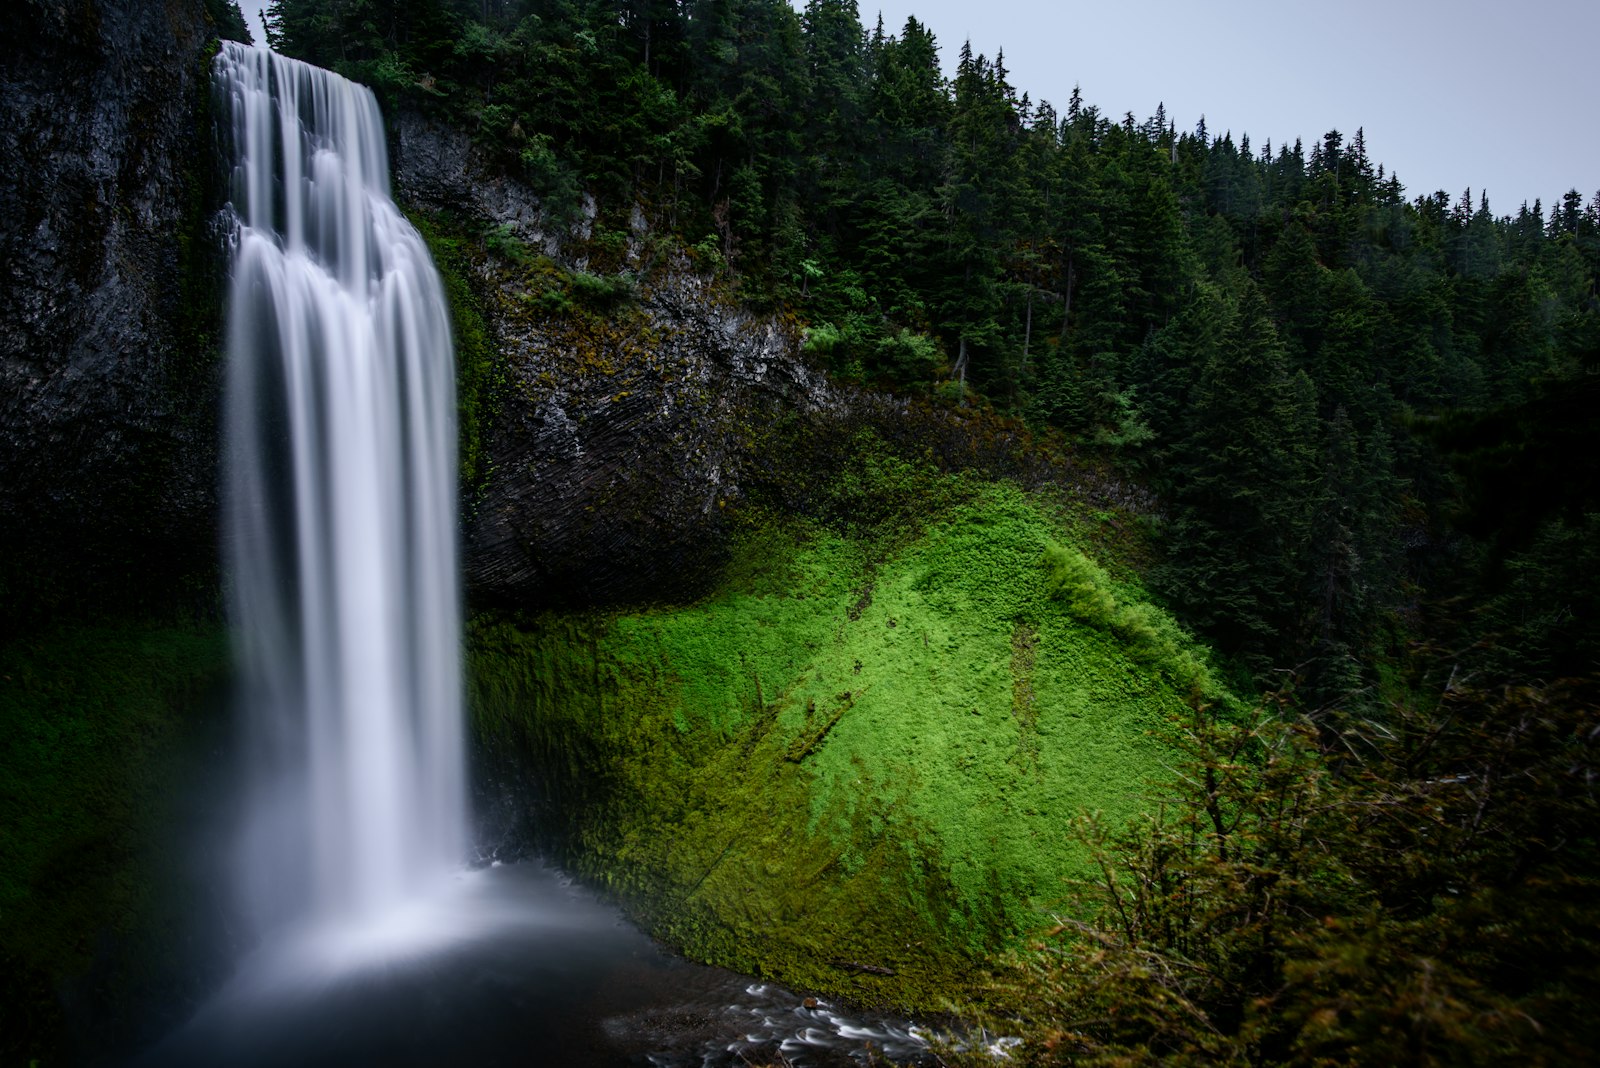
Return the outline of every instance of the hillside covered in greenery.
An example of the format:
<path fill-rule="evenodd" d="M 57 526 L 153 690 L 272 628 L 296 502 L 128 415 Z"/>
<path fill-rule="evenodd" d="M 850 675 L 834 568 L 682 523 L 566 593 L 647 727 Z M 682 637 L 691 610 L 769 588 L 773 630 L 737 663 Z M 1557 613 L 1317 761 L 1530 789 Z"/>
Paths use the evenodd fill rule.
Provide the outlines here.
<path fill-rule="evenodd" d="M 1479 194 L 1410 190 L 1349 130 L 1280 145 L 1067 101 L 1034 100 L 1005 67 L 921 23 L 865 25 L 854 0 L 273 0 L 266 10 L 271 47 L 373 86 L 389 121 L 396 199 L 424 235 L 443 278 L 456 332 L 468 699 L 483 863 L 537 851 L 599 890 L 679 953 L 806 990 L 949 1022 L 945 1064 L 996 1064 L 974 1036 L 1008 1035 L 1008 1064 L 1584 1064 L 1600 1038 L 1600 296 L 1600 196 L 1572 190 L 1508 213 Z M 189 778 L 227 778 L 229 667 L 212 480 L 223 296 L 207 275 L 217 177 L 204 172 L 212 36 L 245 33 L 234 3 L 165 4 L 190 49 L 179 89 L 149 88 L 176 134 L 153 143 L 142 108 L 108 95 L 123 149 L 172 162 L 142 198 L 175 210 L 143 218 L 105 182 L 90 220 L 143 220 L 155 236 L 128 251 L 83 231 L 113 266 L 80 271 L 122 301 L 129 270 L 155 327 L 107 312 L 149 367 L 54 314 L 89 306 L 66 288 L 10 336 L 59 340 L 63 355 L 12 360 L 15 382 L 50 383 L 64 401 L 17 406 L 14 500 L 41 502 L 0 531 L 12 620 L 0 629 L 0 959 L 6 963 L 0 1054 L 23 1062 L 112 1057 L 149 1041 L 222 970 L 226 905 L 170 839 L 183 821 L 226 835 Z M 27 30 L 94 71 L 126 64 L 157 80 L 161 38 L 29 0 Z M 27 195 L 64 217 L 89 186 L 42 178 Z M 62 78 L 45 49 L 30 70 L 40 114 Z"/>
<path fill-rule="evenodd" d="M 1472 453 L 1482 437 L 1451 414 L 1523 404 L 1536 411 L 1583 384 L 1600 359 L 1600 200 L 1574 192 L 1497 217 L 1484 197 L 1430 192 L 1414 197 L 1368 153 L 1360 131 L 1278 146 L 1205 130 L 1177 131 L 1165 117 L 1104 116 L 1088 101 L 1036 102 L 1010 81 L 1003 62 L 962 51 L 953 81 L 941 75 L 939 43 L 924 24 L 864 29 L 854 3 L 727 0 L 691 4 L 354 0 L 333 4 L 278 0 L 268 12 L 276 46 L 376 85 L 392 108 L 420 109 L 458 124 L 552 207 L 575 217 L 583 192 L 596 196 L 600 217 L 624 218 L 637 201 L 733 278 L 747 303 L 792 308 L 809 324 L 809 348 L 838 376 L 990 406 L 1112 455 L 1166 498 L 1167 560 L 1153 584 L 1248 675 L 1293 667 L 1310 702 L 1342 701 L 1370 684 L 1386 614 L 1416 602 L 1415 581 L 1440 558 L 1438 510 L 1454 492 L 1429 448 L 1446 422 L 1448 447 Z M 1515 538 L 1497 547 L 1543 557 L 1587 526 L 1584 505 L 1549 507 L 1521 508 Z M 1574 670 L 1575 617 L 1539 641 L 1546 660 L 1520 665 L 1531 676 Z M 1550 488 L 1566 502 L 1592 500 L 1592 469 Z M 1566 450 L 1537 443 L 1518 452 L 1540 467 Z M 1526 416 L 1517 423 L 1535 436 L 1559 431 Z"/>
<path fill-rule="evenodd" d="M 1080 97 L 1045 103 L 1012 84 L 1003 60 L 961 50 L 953 80 L 941 74 L 941 44 L 922 22 L 865 27 L 853 0 L 580 3 L 575 0 L 277 0 L 268 13 L 273 46 L 374 84 L 387 107 L 456 126 L 557 216 L 621 230 L 638 205 L 748 306 L 794 314 L 806 327 L 806 351 L 836 379 L 989 413 L 1150 489 L 1159 505 L 1139 515 L 1139 589 L 1215 649 L 1217 675 L 1235 694 L 1267 695 L 1253 716 L 1195 695 L 1175 706 L 1158 763 L 1176 766 L 1167 805 L 1127 831 L 1114 821 L 1055 826 L 1082 881 L 1059 926 L 989 987 L 996 1028 L 1024 1028 L 1034 1062 L 1489 1063 L 1517 1052 L 1542 1064 L 1575 1060 L 1596 1038 L 1582 1007 L 1596 992 L 1595 692 L 1597 480 L 1594 460 L 1600 359 L 1600 197 L 1573 191 L 1499 215 L 1482 194 L 1410 191 L 1368 151 L 1361 129 L 1276 145 L 1151 116 L 1108 116 Z M 642 684 L 636 656 L 693 658 L 724 630 L 730 605 L 767 587 L 746 575 L 681 621 L 622 616 L 579 638 L 547 621 L 477 634 L 488 679 L 523 655 L 560 672 L 563 643 L 588 643 L 624 695 Z M 733 690 L 700 695 L 745 753 L 805 744 L 828 705 L 798 668 L 776 666 L 766 637 Z M 683 717 L 692 701 L 648 688 L 620 704 Z M 621 819 L 587 840 L 603 851 L 647 849 Z M 1011 609 L 1022 635 L 990 658 L 1015 661 L 1048 626 Z M 1028 686 L 1077 676 L 1039 647 Z M 841 546 L 802 539 L 797 575 Z M 541 729 L 571 732 L 579 701 Z M 715 689 L 727 657 L 690 685 Z"/>

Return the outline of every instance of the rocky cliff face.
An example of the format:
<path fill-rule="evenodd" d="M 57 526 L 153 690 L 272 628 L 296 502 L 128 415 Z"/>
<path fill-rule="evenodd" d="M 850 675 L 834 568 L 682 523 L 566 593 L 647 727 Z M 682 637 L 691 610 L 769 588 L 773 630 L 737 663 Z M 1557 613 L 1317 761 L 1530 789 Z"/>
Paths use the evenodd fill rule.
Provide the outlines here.
<path fill-rule="evenodd" d="M 550 222 L 536 195 L 483 161 L 464 135 L 406 113 L 391 117 L 396 195 L 414 210 L 446 219 L 475 246 L 468 282 L 481 304 L 492 365 L 475 398 L 480 453 L 464 516 L 467 585 L 477 601 L 530 607 L 675 599 L 706 587 L 724 559 L 734 506 L 756 495 L 782 509 L 807 507 L 808 473 L 837 464 L 863 427 L 953 467 L 972 467 L 1029 482 L 1070 480 L 1091 494 L 1117 491 L 1023 446 L 1027 435 L 993 420 L 830 383 L 801 357 L 801 332 L 789 318 L 749 314 L 638 213 L 621 229 L 602 234 L 592 208 L 575 224 Z M 219 204 L 205 53 L 220 0 L 25 0 L 0 43 L 0 561 L 0 591 L 17 626 L 30 605 L 42 612 L 169 597 L 174 583 L 198 590 L 197 602 L 215 604 L 218 345 L 226 264 L 214 213 Z"/>
<path fill-rule="evenodd" d="M 814 489 L 851 454 L 857 434 L 867 430 L 909 455 L 929 456 L 945 468 L 974 469 L 1033 485 L 1051 481 L 1108 504 L 1147 506 L 1141 494 L 1071 465 L 1064 457 L 1030 447 L 1027 432 L 990 417 L 833 383 L 806 361 L 799 326 L 785 316 L 750 314 L 635 211 L 625 230 L 601 233 L 592 202 L 575 225 L 552 224 L 530 190 L 484 163 L 466 136 L 409 113 L 392 118 L 396 195 L 413 210 L 448 220 L 479 246 L 471 277 L 494 346 L 493 388 L 488 389 L 482 477 L 465 506 L 465 566 L 468 589 L 480 603 L 535 607 L 671 600 L 694 594 L 714 581 L 725 558 L 735 507 L 754 498 L 788 513 L 815 509 Z"/>
<path fill-rule="evenodd" d="M 205 52 L 216 31 L 203 0 L 24 0 L 9 8 L 0 46 L 0 555 L 0 592 L 14 616 L 26 604 L 53 610 L 166 593 L 164 587 L 214 562 L 216 361 L 223 265 L 221 249 L 205 236 L 211 144 Z"/>
<path fill-rule="evenodd" d="M 485 478 L 467 508 L 465 559 L 468 586 L 479 599 L 513 604 L 592 603 L 671 598 L 691 593 L 707 580 L 723 557 L 728 506 L 738 499 L 755 431 L 782 412 L 807 412 L 832 407 L 836 397 L 823 378 L 797 359 L 798 330 L 780 319 L 750 316 L 726 300 L 677 250 L 655 242 L 641 214 L 617 239 L 603 267 L 590 259 L 595 247 L 593 205 L 575 226 L 552 225 L 529 190 L 484 166 L 464 136 L 405 114 L 395 122 L 395 178 L 399 197 L 418 210 L 451 215 L 471 233 L 494 235 L 474 278 L 496 346 L 499 379 L 488 423 Z"/>

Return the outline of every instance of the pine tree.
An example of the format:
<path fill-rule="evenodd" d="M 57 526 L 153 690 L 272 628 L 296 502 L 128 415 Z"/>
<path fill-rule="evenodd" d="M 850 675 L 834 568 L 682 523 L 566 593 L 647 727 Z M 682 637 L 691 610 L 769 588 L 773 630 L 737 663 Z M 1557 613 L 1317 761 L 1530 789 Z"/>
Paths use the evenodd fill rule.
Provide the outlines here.
<path fill-rule="evenodd" d="M 1292 664 L 1302 650 L 1310 614 L 1299 592 L 1307 567 L 1318 488 L 1315 388 L 1303 372 L 1292 371 L 1262 294 L 1249 287 L 1230 317 L 1216 350 L 1201 369 L 1191 399 L 1188 428 L 1174 468 L 1174 493 L 1178 506 L 1169 558 L 1159 577 L 1166 591 L 1224 652 L 1240 655 L 1258 673 L 1272 666 Z"/>

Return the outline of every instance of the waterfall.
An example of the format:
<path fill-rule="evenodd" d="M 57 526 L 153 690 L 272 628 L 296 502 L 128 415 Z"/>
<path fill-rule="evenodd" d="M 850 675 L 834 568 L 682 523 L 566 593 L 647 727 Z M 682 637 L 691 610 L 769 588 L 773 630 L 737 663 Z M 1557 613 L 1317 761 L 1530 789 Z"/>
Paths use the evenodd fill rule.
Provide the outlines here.
<path fill-rule="evenodd" d="M 256 48 L 224 41 L 213 72 L 231 150 L 232 275 L 227 346 L 225 516 L 231 614 L 250 725 L 246 814 L 240 870 L 247 906 L 263 928 L 289 922 L 339 925 L 392 912 L 462 866 L 466 835 L 456 511 L 454 361 L 444 293 L 423 241 L 391 201 L 381 115 L 371 91 L 333 73 Z"/>

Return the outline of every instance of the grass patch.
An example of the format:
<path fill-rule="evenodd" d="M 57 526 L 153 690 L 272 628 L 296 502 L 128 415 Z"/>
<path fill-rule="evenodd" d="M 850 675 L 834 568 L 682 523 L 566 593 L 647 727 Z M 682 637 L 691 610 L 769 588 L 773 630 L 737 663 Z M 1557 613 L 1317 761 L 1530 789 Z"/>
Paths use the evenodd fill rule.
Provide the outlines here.
<path fill-rule="evenodd" d="M 148 886 L 129 862 L 147 842 L 175 738 L 188 712 L 206 690 L 222 683 L 228 670 L 228 641 L 220 629 L 113 627 L 70 628 L 0 649 L 0 823 L 7 829 L 0 841 L 0 936 L 10 948 L 33 958 L 57 962 L 64 975 L 87 960 L 93 936 L 105 926 L 123 930 L 139 910 Z"/>

